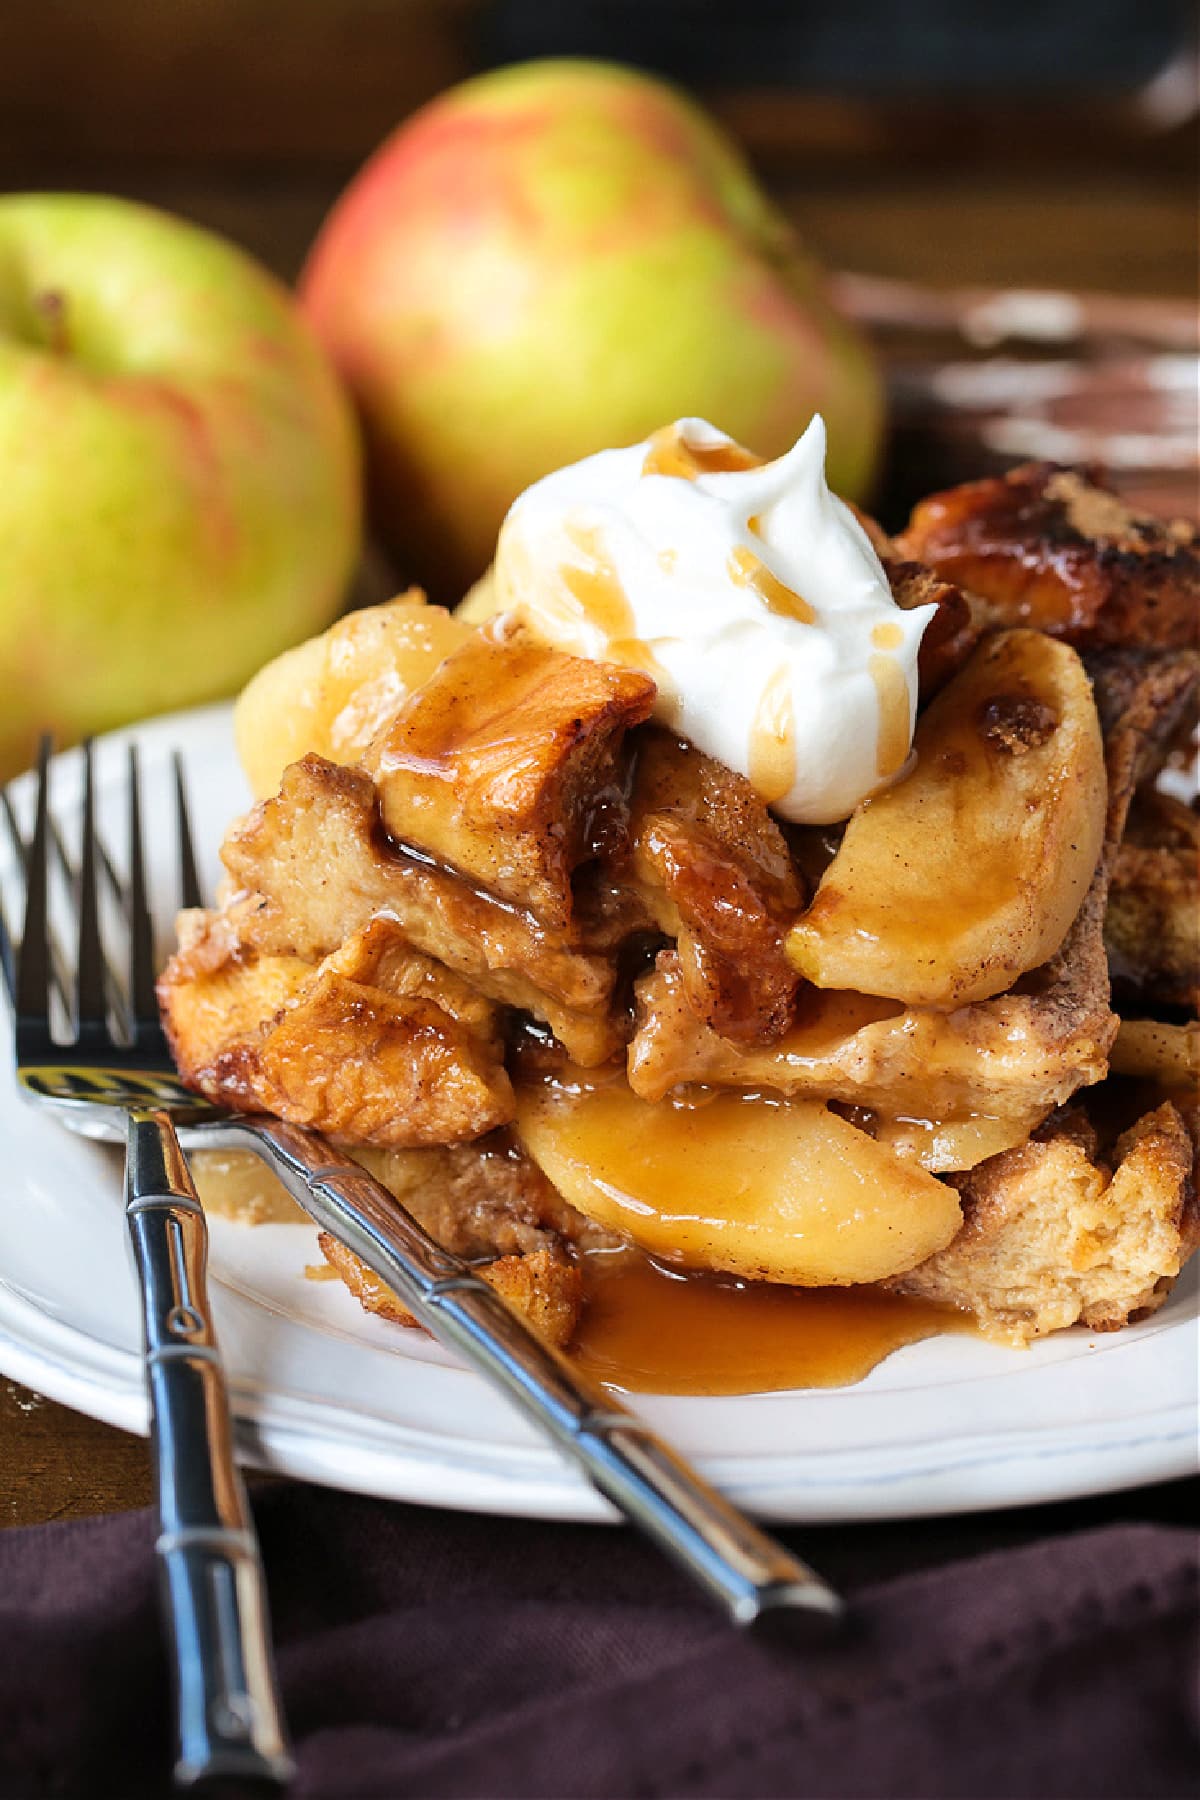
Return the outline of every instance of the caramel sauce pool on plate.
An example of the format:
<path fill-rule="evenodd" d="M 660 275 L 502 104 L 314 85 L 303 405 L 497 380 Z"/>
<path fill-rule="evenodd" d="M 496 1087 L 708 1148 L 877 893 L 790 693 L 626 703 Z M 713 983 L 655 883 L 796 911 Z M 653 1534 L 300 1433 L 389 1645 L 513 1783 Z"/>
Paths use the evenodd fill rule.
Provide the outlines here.
<path fill-rule="evenodd" d="M 578 1366 L 595 1378 L 621 1391 L 713 1396 L 848 1385 L 858 1382 L 894 1350 L 938 1334 L 970 1332 L 973 1321 L 951 1309 L 867 1287 L 799 1289 L 667 1269 L 634 1251 L 590 1254 L 585 1260 L 586 1304 L 571 1356 Z"/>
<path fill-rule="evenodd" d="M 584 1259 L 586 1304 L 570 1357 L 581 1370 L 619 1391 L 712 1396 L 849 1385 L 861 1380 L 892 1351 L 932 1336 L 972 1331 L 972 1320 L 950 1309 L 870 1288 L 797 1289 L 665 1268 L 634 1250 L 590 1253 Z M 208 1211 L 249 1224 L 302 1222 L 304 1215 L 258 1158 L 249 1153 L 208 1151 L 190 1159 L 202 1201 Z M 306 1271 L 311 1280 L 334 1279 L 333 1270 L 316 1264 Z"/>

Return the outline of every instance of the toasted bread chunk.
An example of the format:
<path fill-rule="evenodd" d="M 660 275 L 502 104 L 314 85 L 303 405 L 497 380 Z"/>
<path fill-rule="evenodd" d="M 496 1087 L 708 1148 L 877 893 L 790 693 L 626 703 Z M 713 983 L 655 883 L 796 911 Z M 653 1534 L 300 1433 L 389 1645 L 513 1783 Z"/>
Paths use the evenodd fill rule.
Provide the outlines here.
<path fill-rule="evenodd" d="M 1191 1178 L 1192 1147 L 1184 1122 L 1168 1102 L 1138 1121 L 1116 1144 L 1112 1169 L 1097 1156 L 1094 1132 L 1077 1107 L 1055 1117 L 1029 1141 L 954 1179 L 962 1200 L 965 1224 L 951 1244 L 914 1270 L 887 1283 L 893 1290 L 953 1304 L 974 1313 L 986 1333 L 1018 1344 L 1079 1322 L 1093 1330 L 1113 1330 L 1161 1305 L 1200 1236 L 1200 1225 Z"/>
<path fill-rule="evenodd" d="M 323 967 L 344 978 L 379 990 L 398 999 L 417 998 L 431 1001 L 499 1054 L 501 1036 L 499 1003 L 478 991 L 466 978 L 413 946 L 396 920 L 382 914 L 354 933 L 324 961 Z"/>
<path fill-rule="evenodd" d="M 529 1253 L 504 1256 L 479 1268 L 478 1273 L 538 1335 L 556 1347 L 565 1348 L 574 1334 L 582 1304 L 582 1277 L 576 1262 L 562 1248 L 542 1247 Z M 419 1323 L 401 1300 L 352 1250 L 323 1231 L 318 1239 L 323 1255 L 366 1311 L 403 1326 L 420 1328 Z"/>
<path fill-rule="evenodd" d="M 357 1143 L 403 1146 L 467 1141 L 511 1120 L 514 1110 L 511 1084 L 497 1056 L 434 1002 L 418 998 L 397 999 L 325 969 L 268 1030 L 257 1051 L 261 1106 L 278 1116 Z"/>
<path fill-rule="evenodd" d="M 1030 624 L 1081 647 L 1132 644 L 1178 647 L 1195 643 L 1200 619 L 1200 539 L 1194 527 L 1133 513 L 1118 497 L 1094 484 L 1083 474 L 1047 463 L 1030 463 L 1003 475 L 963 485 L 921 500 L 896 544 L 899 554 L 926 563 L 939 575 L 987 601 L 996 624 Z"/>
<path fill-rule="evenodd" d="M 315 969 L 298 958 L 259 958 L 234 952 L 222 966 L 195 973 L 183 955 L 170 962 L 159 983 L 160 1003 L 176 1063 L 185 1080 L 214 1101 L 242 1111 L 263 1111 L 359 1143 L 390 1145 L 447 1144 L 475 1138 L 510 1120 L 515 1110 L 512 1091 L 497 1045 L 427 996 L 435 982 L 422 956 L 411 966 L 411 991 L 396 995 L 348 978 L 329 962 Z"/>
<path fill-rule="evenodd" d="M 220 1057 L 234 1046 L 259 1042 L 265 1024 L 297 1000 L 314 975 L 313 965 L 301 957 L 247 955 L 226 913 L 191 910 L 178 915 L 179 946 L 160 976 L 157 991 L 163 1023 L 179 1073 L 191 1086 L 213 1094 L 211 1072 Z M 244 1111 L 254 1098 L 248 1086 L 226 1102 Z"/>
<path fill-rule="evenodd" d="M 581 1066 L 596 1066 L 619 1049 L 623 1034 L 608 1005 L 616 973 L 610 960 L 573 949 L 529 913 L 480 892 L 450 871 L 408 855 L 391 852 L 378 829 L 373 784 L 365 773 L 310 756 L 287 768 L 278 796 L 259 805 L 227 838 L 221 856 L 243 895 L 234 905 L 240 942 L 264 955 L 296 954 L 313 961 L 334 951 L 381 912 L 391 916 L 411 943 L 465 977 L 484 995 L 530 1012 L 546 1023 Z"/>
<path fill-rule="evenodd" d="M 759 795 L 745 778 L 667 731 L 654 727 L 639 733 L 637 762 L 631 806 L 634 826 L 648 813 L 672 812 L 689 821 L 701 822 L 726 853 L 738 852 L 746 859 L 759 885 L 775 905 L 793 911 L 803 897 L 786 838 Z"/>
<path fill-rule="evenodd" d="M 616 1242 L 566 1201 L 525 1151 L 513 1131 L 505 1129 L 469 1144 L 404 1150 L 351 1146 L 352 1153 L 447 1250 L 473 1260 L 526 1253 L 559 1240 L 586 1248 Z"/>
<path fill-rule="evenodd" d="M 1105 940 L 1114 990 L 1119 1002 L 1150 1012 L 1162 1007 L 1200 1011 L 1200 818 L 1184 804 L 1150 789 L 1137 795 L 1114 867 L 1105 920 Z"/>
<path fill-rule="evenodd" d="M 569 1249 L 613 1242 L 562 1198 L 510 1132 L 502 1130 L 469 1145 L 409 1150 L 353 1148 L 357 1158 L 447 1250 L 474 1261 L 489 1260 L 481 1271 L 531 1324 L 557 1345 L 566 1345 L 572 1334 L 583 1298 L 580 1270 Z M 322 1233 L 323 1253 L 366 1307 L 404 1324 L 416 1323 L 395 1296 L 344 1246 Z"/>
<path fill-rule="evenodd" d="M 571 922 L 571 874 L 578 864 L 624 836 L 623 780 L 618 761 L 625 732 L 648 717 L 656 694 L 653 681 L 636 671 L 580 659 L 521 636 L 498 637 L 486 628 L 473 634 L 415 693 L 377 739 L 363 762 L 377 782 L 384 825 L 395 839 L 429 853 L 487 890 L 533 911 L 555 929 L 565 930 Z"/>
<path fill-rule="evenodd" d="M 631 806 L 631 873 L 658 928 L 677 939 L 684 992 L 694 1012 L 718 1034 L 738 1043 L 772 1043 L 789 1023 L 798 979 L 784 952 L 784 938 L 803 893 L 784 836 L 747 780 L 668 733 L 655 730 L 642 734 Z"/>

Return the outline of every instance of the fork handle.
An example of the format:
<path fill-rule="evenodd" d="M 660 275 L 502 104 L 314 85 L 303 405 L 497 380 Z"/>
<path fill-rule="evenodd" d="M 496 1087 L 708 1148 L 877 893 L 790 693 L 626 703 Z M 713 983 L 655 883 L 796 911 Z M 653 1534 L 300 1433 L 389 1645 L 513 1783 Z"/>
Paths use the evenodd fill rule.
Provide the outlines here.
<path fill-rule="evenodd" d="M 842 1616 L 842 1601 L 822 1579 L 716 1492 L 643 1422 L 536 1335 L 471 1267 L 442 1248 L 364 1167 L 312 1131 L 271 1118 L 227 1118 L 197 1131 L 195 1139 L 255 1146 L 314 1222 L 343 1241 L 408 1304 L 418 1320 L 493 1383 L 584 1472 L 595 1487 L 640 1528 L 742 1627 L 769 1621 L 774 1630 L 826 1626 Z"/>
<path fill-rule="evenodd" d="M 204 1214 L 170 1119 L 163 1111 L 147 1110 L 129 1114 L 126 1162 L 126 1212 L 140 1283 L 159 1531 L 156 1547 L 165 1609 L 174 1652 L 178 1737 L 175 1781 L 185 1786 L 210 1775 L 284 1782 L 292 1775 L 272 1662 L 264 1576 L 252 1519 L 235 1461 L 227 1388 L 213 1327 L 206 1282 L 207 1232 Z"/>

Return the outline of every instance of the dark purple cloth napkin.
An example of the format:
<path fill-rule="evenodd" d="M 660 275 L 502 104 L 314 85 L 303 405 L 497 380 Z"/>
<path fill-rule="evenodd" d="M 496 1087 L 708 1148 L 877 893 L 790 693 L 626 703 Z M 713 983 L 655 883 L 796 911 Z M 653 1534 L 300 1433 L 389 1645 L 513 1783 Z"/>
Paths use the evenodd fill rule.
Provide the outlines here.
<path fill-rule="evenodd" d="M 903 1800 L 1047 1800 L 1195 1796 L 1200 1789 L 1196 1679 L 1197 1551 L 1187 1523 L 1125 1524 L 1094 1508 L 994 1517 L 983 1541 L 1005 1546 L 964 1556 L 983 1528 L 964 1520 L 784 1533 L 854 1598 L 854 1629 L 840 1642 L 801 1649 L 740 1639 L 632 1532 L 466 1517 L 280 1483 L 257 1488 L 255 1506 L 268 1571 L 282 1685 L 299 1764 L 297 1800 L 397 1800 L 404 1796 L 747 1796 Z M 135 1513 L 0 1534 L 0 1796 L 165 1796 L 170 1758 L 168 1676 L 158 1637 L 150 1515 Z"/>

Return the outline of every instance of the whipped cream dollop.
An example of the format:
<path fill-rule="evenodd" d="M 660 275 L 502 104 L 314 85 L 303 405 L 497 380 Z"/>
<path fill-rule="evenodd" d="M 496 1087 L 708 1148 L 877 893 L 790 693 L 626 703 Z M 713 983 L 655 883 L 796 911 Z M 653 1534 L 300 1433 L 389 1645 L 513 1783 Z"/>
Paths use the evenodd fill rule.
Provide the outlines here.
<path fill-rule="evenodd" d="M 910 756 L 917 698 L 917 654 L 934 606 L 903 610 L 896 605 L 880 560 L 858 519 L 826 486 L 824 422 L 816 415 L 791 451 L 765 464 L 702 419 L 683 419 L 636 446 L 602 452 L 548 475 L 517 498 L 502 527 L 495 560 L 496 602 L 519 615 L 537 636 L 577 655 L 641 668 L 659 683 L 655 717 L 748 779 L 784 819 L 821 825 L 846 819 L 860 801 L 898 777 Z"/>

